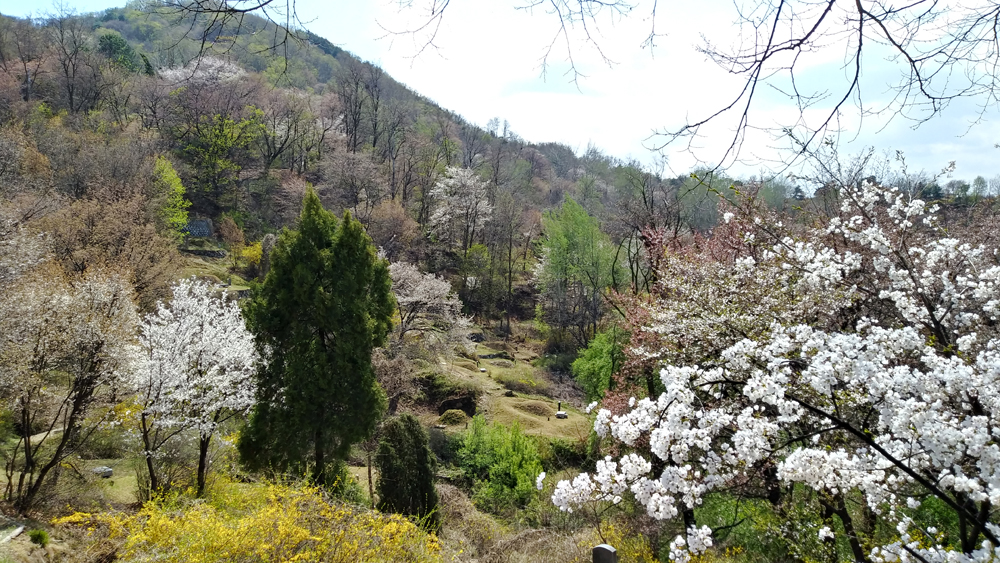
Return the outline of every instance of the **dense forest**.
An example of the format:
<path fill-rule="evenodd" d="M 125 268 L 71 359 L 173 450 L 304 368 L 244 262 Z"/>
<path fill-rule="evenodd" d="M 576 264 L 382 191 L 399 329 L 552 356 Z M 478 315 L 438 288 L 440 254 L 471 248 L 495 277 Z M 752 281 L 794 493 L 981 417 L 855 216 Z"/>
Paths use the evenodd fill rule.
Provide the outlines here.
<path fill-rule="evenodd" d="M 224 21 L 137 1 L 98 13 L 77 14 L 65 8 L 37 19 L 0 18 L 0 454 L 4 465 L 2 518 L 34 530 L 3 560 L 357 560 L 584 561 L 596 543 L 614 543 L 625 561 L 992 561 L 999 557 L 998 346 L 997 179 L 909 173 L 903 155 L 838 155 L 832 144 L 809 155 L 808 173 L 735 178 L 708 167 L 677 177 L 600 152 L 523 140 L 505 118 L 473 125 L 311 31 L 286 32 L 254 14 Z"/>

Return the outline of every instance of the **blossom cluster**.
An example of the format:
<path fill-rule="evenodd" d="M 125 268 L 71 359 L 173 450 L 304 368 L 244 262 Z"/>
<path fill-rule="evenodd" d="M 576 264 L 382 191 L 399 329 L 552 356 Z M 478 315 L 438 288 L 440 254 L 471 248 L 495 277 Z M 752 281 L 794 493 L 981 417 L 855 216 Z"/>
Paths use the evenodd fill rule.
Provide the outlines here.
<path fill-rule="evenodd" d="M 660 276 L 665 289 L 645 311 L 632 354 L 661 361 L 659 396 L 630 400 L 627 411 L 600 408 L 594 420 L 595 433 L 621 444 L 624 455 L 599 461 L 595 472 L 558 483 L 551 500 L 564 511 L 592 502 L 617 502 L 628 492 L 655 518 L 667 519 L 700 505 L 708 494 L 759 481 L 765 467 L 775 467 L 778 482 L 800 483 L 829 495 L 860 494 L 872 512 L 888 522 L 906 523 L 907 514 L 928 494 L 946 503 L 973 531 L 966 539 L 987 538 L 975 551 L 954 551 L 925 538 L 912 539 L 901 526 L 898 542 L 875 547 L 868 556 L 877 561 L 986 561 L 1000 554 L 989 508 L 1000 502 L 1000 344 L 995 322 L 1000 295 L 1000 273 L 995 250 L 955 240 L 938 228 L 934 209 L 895 190 L 867 184 L 842 190 L 841 215 L 801 236 L 786 232 L 772 237 L 773 245 L 725 263 L 694 264 L 683 257 L 666 257 L 667 270 L 681 264 L 682 276 Z M 710 544 L 710 530 L 691 528 L 671 545 L 671 559 L 684 562 Z M 824 526 L 820 541 L 835 534 Z M 741 226 L 731 216 L 726 228 Z"/>
<path fill-rule="evenodd" d="M 138 391 L 143 412 L 161 426 L 196 428 L 204 435 L 211 434 L 219 423 L 219 412 L 246 413 L 254 402 L 254 385 L 252 376 L 257 359 L 252 336 L 248 331 L 237 303 L 222 298 L 210 284 L 193 280 L 182 280 L 173 289 L 173 298 L 169 304 L 160 303 L 157 310 L 146 317 L 141 325 L 139 339 L 144 358 L 139 367 L 131 373 L 132 387 Z"/>

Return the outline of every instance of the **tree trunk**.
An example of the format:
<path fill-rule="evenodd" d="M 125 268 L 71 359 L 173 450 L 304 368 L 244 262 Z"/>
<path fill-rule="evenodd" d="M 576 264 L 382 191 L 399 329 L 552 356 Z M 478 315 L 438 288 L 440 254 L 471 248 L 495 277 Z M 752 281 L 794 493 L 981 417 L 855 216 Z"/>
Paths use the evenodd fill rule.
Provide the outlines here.
<path fill-rule="evenodd" d="M 368 484 L 371 506 L 373 510 L 375 507 L 375 499 L 373 490 L 372 469 L 372 453 L 370 447 L 367 453 L 368 453 L 367 468 Z"/>
<path fill-rule="evenodd" d="M 314 437 L 314 468 L 312 478 L 315 485 L 322 487 L 326 485 L 325 478 L 325 452 L 322 443 L 322 430 L 316 429 Z"/>
<path fill-rule="evenodd" d="M 870 561 L 859 540 L 857 532 L 853 525 L 853 521 L 847 509 L 843 494 L 836 494 L 835 501 L 834 512 L 840 519 L 856 562 L 862 562 L 867 563 Z"/>
<path fill-rule="evenodd" d="M 140 420 L 142 437 L 144 448 L 144 456 L 149 478 L 149 487 L 148 496 L 150 500 L 160 489 L 160 484 L 153 460 L 153 454 L 149 434 L 149 430 L 145 413 L 143 413 Z"/>
<path fill-rule="evenodd" d="M 196 495 L 199 499 L 203 496 L 206 488 L 208 455 L 209 448 L 212 435 L 210 434 L 206 435 L 202 434 L 199 441 L 199 463 L 197 473 L 197 491 Z"/>

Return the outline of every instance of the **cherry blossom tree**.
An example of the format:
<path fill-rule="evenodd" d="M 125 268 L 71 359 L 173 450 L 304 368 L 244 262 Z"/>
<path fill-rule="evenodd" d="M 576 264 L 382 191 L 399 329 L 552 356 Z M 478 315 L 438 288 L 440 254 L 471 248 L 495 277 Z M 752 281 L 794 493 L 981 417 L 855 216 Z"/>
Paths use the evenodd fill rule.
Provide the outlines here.
<path fill-rule="evenodd" d="M 727 268 L 717 265 L 701 270 L 704 287 L 743 276 L 752 295 L 768 283 L 772 300 L 727 301 L 708 309 L 695 290 L 650 302 L 643 332 L 677 335 L 678 325 L 696 328 L 704 337 L 732 330 L 722 349 L 691 350 L 679 344 L 665 354 L 641 346 L 631 352 L 662 358 L 659 393 L 642 399 L 631 398 L 619 415 L 604 407 L 596 415 L 595 432 L 619 445 L 620 455 L 599 461 L 595 472 L 558 483 L 552 501 L 566 511 L 596 502 L 616 504 L 629 493 L 656 519 L 669 519 L 694 509 L 710 496 L 754 485 L 777 498 L 797 484 L 816 491 L 830 523 L 815 530 L 816 541 L 830 541 L 842 533 L 857 561 L 993 561 L 1000 557 L 996 507 L 1000 499 L 1000 424 L 1000 338 L 996 324 L 1000 302 L 1000 269 L 995 248 L 969 245 L 936 226 L 936 209 L 897 190 L 867 184 L 842 187 L 840 215 L 797 236 L 780 224 L 754 217 L 742 240 L 755 250 L 737 255 Z M 686 533 L 671 544 L 671 558 L 682 562 L 712 546 L 712 532 L 685 514 Z M 958 523 L 949 536 L 915 517 L 922 503 L 933 502 Z M 872 523 L 858 520 L 859 513 L 896 531 L 894 540 L 874 536 Z M 848 498 L 864 499 L 861 508 L 851 508 Z M 659 284 L 676 283 L 661 275 Z"/>
<path fill-rule="evenodd" d="M 257 359 L 252 336 L 247 329 L 237 302 L 226 299 L 207 283 L 191 279 L 181 281 L 173 287 L 173 297 L 169 304 L 161 302 L 156 310 L 143 320 L 139 339 L 145 358 L 133 376 L 142 409 L 139 416 L 139 428 L 152 493 L 167 485 L 160 482 L 155 462 L 158 451 L 167 441 L 188 430 L 197 431 L 199 457 L 197 473 L 197 494 L 203 494 L 206 486 L 209 447 L 219 425 L 234 416 L 247 414 L 254 401 L 253 373 Z"/>
<path fill-rule="evenodd" d="M 419 333 L 425 338 L 436 338 L 440 341 L 447 342 L 465 341 L 466 334 L 471 326 L 471 320 L 461 314 L 462 304 L 446 280 L 433 274 L 421 272 L 416 265 L 405 262 L 395 262 L 390 265 L 389 270 L 392 281 L 392 289 L 397 301 L 399 321 L 395 331 L 397 339 L 401 342 L 411 333 Z"/>
<path fill-rule="evenodd" d="M 480 179 L 472 169 L 466 168 L 448 167 L 445 176 L 438 181 L 430 191 L 431 198 L 436 202 L 436 206 L 430 217 L 431 231 L 443 241 L 460 248 L 464 255 L 475 240 L 476 234 L 481 231 L 491 216 L 493 207 L 488 198 L 487 183 Z"/>
<path fill-rule="evenodd" d="M 22 271 L 13 287 L 5 287 L 0 298 L 0 398 L 11 410 L 16 422 L 16 441 L 3 451 L 6 479 L 4 495 L 22 515 L 34 506 L 49 476 L 83 445 L 104 420 L 100 417 L 88 418 L 94 406 L 112 403 L 125 374 L 131 370 L 138 358 L 134 337 L 138 319 L 132 286 L 125 277 L 117 273 L 92 269 L 79 276 L 68 275 L 53 262 L 47 261 Z"/>

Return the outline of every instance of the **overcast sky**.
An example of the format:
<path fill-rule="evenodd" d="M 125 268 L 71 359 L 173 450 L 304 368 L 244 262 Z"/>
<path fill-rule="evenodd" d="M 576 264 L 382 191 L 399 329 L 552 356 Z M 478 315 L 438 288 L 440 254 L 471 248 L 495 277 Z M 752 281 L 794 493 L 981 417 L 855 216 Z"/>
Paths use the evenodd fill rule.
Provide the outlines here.
<path fill-rule="evenodd" d="M 618 158 L 634 158 L 653 167 L 659 156 L 649 149 L 661 140 L 652 134 L 703 117 L 725 105 L 743 82 L 725 73 L 695 50 L 703 34 L 722 47 L 737 41 L 733 0 L 698 0 L 687 2 L 661 2 L 655 28 L 662 34 L 652 52 L 640 45 L 650 30 L 649 3 L 640 1 L 628 18 L 611 20 L 603 15 L 591 30 L 611 64 L 607 64 L 596 50 L 580 40 L 579 26 L 571 34 L 572 56 L 582 76 L 575 85 L 570 79 L 564 44 L 554 47 L 547 73 L 542 77 L 539 62 L 558 29 L 558 20 L 540 8 L 531 12 L 515 9 L 523 0 L 453 0 L 448 6 L 433 47 L 414 57 L 425 43 L 420 35 L 387 36 L 386 29 L 402 31 L 421 22 L 433 0 L 411 0 L 416 8 L 400 12 L 400 0 L 347 1 L 297 0 L 297 12 L 307 28 L 362 58 L 382 66 L 391 75 L 414 90 L 481 126 L 493 117 L 509 120 L 512 130 L 530 142 L 560 141 L 582 153 L 590 143 Z M 999 113 L 991 110 L 980 124 L 969 128 L 980 112 L 973 103 L 955 104 L 943 115 L 915 129 L 904 119 L 866 118 L 863 122 L 853 113 L 842 115 L 843 128 L 852 133 L 841 136 L 841 155 L 855 154 L 870 146 L 890 154 L 903 150 L 910 170 L 934 172 L 956 160 L 955 178 L 993 177 L 1000 173 Z M 695 141 L 693 155 L 679 147 L 666 149 L 667 174 L 685 174 L 700 161 L 715 164 L 721 160 L 732 137 L 732 121 L 718 121 Z M 754 175 L 768 163 L 787 157 L 788 140 L 751 130 L 731 171 L 742 176 Z M 835 45 L 813 56 L 801 77 L 803 87 L 833 89 L 844 84 L 844 49 Z M 763 128 L 789 123 L 799 113 L 773 89 L 765 88 L 751 115 L 752 123 Z M 867 103 L 888 95 L 887 80 L 897 77 L 892 66 L 870 56 L 864 82 Z M 14 16 L 40 11 L 35 3 L 0 0 L 0 11 Z M 113 0 L 66 0 L 81 13 L 123 4 Z"/>

